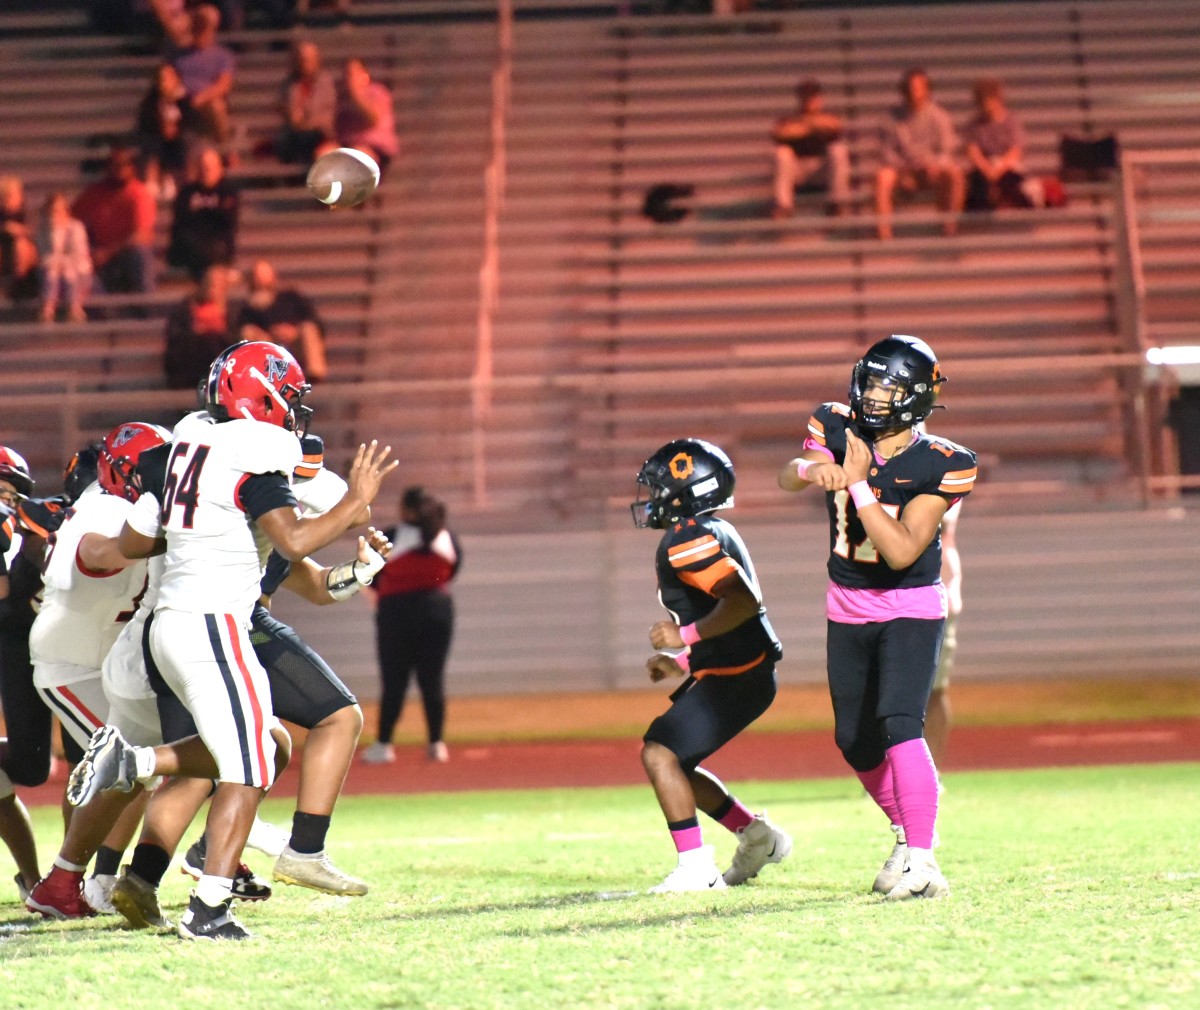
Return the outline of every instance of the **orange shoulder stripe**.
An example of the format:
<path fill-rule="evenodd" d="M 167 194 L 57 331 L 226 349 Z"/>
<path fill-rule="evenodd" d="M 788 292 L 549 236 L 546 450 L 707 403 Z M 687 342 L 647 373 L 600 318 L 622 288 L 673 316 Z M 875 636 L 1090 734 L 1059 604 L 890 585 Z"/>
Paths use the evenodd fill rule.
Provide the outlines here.
<path fill-rule="evenodd" d="M 726 556 L 719 559 L 701 571 L 697 572 L 682 571 L 677 574 L 681 581 L 711 595 L 712 589 L 715 585 L 728 575 L 740 571 L 739 566 L 730 558 Z"/>
<path fill-rule="evenodd" d="M 668 557 L 673 567 L 683 567 L 720 552 L 721 548 L 715 537 L 711 535 L 706 535 L 675 546 L 668 549 Z"/>

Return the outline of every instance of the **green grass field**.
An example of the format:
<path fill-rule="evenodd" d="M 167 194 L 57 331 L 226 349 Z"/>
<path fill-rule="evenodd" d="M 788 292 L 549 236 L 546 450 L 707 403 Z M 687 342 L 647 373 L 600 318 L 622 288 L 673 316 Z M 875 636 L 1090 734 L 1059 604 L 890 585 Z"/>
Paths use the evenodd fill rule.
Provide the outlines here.
<path fill-rule="evenodd" d="M 243 909 L 241 917 L 261 938 L 241 945 L 198 944 L 120 928 L 112 918 L 64 924 L 33 922 L 16 903 L 8 854 L 0 856 L 0 1007 L 15 1008 L 346 1008 L 701 1008 L 1047 1008 L 1200 1007 L 1200 885 L 1196 783 L 1200 766 L 1177 765 L 951 775 L 942 806 L 940 862 L 955 892 L 943 901 L 886 904 L 867 892 L 892 839 L 881 816 L 851 780 L 739 784 L 740 795 L 794 833 L 793 857 L 745 887 L 709 895 L 642 894 L 673 866 L 673 851 L 648 787 L 355 798 L 342 800 L 330 845 L 341 864 L 373 882 L 365 899 L 340 899 L 282 886 L 268 903 Z M 174 913 L 186 902 L 188 880 L 171 868 L 163 899 Z M 35 811 L 47 861 L 56 842 L 57 810 Z M 732 836 L 706 825 L 722 861 L 732 853 Z M 265 815 L 285 824 L 291 812 L 285 801 L 267 801 Z M 254 868 L 269 873 L 270 859 L 250 852 Z"/>

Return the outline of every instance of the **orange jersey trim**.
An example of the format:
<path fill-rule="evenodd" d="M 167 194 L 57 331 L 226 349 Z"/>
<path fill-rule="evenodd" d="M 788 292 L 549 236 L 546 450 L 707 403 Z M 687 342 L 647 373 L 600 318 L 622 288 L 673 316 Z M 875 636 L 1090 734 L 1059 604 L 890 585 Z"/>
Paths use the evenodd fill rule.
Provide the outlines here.
<path fill-rule="evenodd" d="M 965 494 L 972 490 L 978 471 L 977 466 L 970 469 L 945 473 L 939 486 L 938 490 L 947 493 Z"/>
<path fill-rule="evenodd" d="M 711 595 L 713 587 L 729 574 L 740 572 L 740 568 L 734 560 L 728 557 L 723 557 L 702 571 L 696 572 L 679 572 L 678 576 L 683 582 Z"/>
<path fill-rule="evenodd" d="M 694 675 L 697 679 L 701 679 L 706 676 L 727 676 L 736 675 L 745 672 L 762 663 L 765 658 L 765 652 L 759 654 L 754 660 L 742 666 L 721 668 L 707 668 L 694 671 Z"/>
<path fill-rule="evenodd" d="M 681 568 L 713 555 L 721 551 L 720 545 L 714 536 L 706 535 L 668 549 L 668 557 L 672 567 Z"/>
<path fill-rule="evenodd" d="M 810 416 L 808 424 L 808 431 L 813 440 L 822 446 L 826 446 L 826 438 L 824 426 L 815 416 Z"/>

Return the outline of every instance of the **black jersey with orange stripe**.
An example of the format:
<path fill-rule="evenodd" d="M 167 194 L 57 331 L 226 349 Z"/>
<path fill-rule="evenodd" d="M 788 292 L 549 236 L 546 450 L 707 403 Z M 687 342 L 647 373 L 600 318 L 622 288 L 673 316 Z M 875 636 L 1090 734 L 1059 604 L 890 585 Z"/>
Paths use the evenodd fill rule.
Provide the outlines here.
<path fill-rule="evenodd" d="M 680 625 L 690 624 L 710 613 L 718 603 L 711 589 L 730 573 L 737 573 L 761 602 L 761 592 L 748 550 L 734 526 L 724 519 L 709 515 L 679 520 L 665 531 L 655 556 L 660 600 Z M 776 662 L 782 657 L 782 648 L 767 618 L 765 608 L 760 605 L 758 615 L 727 633 L 697 642 L 691 648 L 689 660 L 693 674 L 741 672 L 765 660 Z"/>
<path fill-rule="evenodd" d="M 914 440 L 903 452 L 871 467 L 867 479 L 881 505 L 894 517 L 899 517 L 908 503 L 920 495 L 936 495 L 952 503 L 970 493 L 978 473 L 975 452 L 947 439 L 914 430 Z M 940 533 L 912 565 L 899 571 L 891 569 L 881 558 L 866 533 L 847 491 L 825 492 L 830 523 L 830 555 L 827 569 L 834 582 L 850 588 L 891 589 L 935 584 L 940 580 L 941 548 Z M 839 465 L 844 461 L 849 408 L 844 404 L 824 403 L 814 412 L 809 423 L 809 441 L 828 450 Z"/>

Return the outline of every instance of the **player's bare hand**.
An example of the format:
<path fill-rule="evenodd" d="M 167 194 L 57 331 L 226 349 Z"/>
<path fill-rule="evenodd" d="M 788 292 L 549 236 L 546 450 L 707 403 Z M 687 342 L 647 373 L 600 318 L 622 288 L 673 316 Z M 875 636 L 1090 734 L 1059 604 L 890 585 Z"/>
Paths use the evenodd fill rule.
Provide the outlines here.
<path fill-rule="evenodd" d="M 846 455 L 842 467 L 850 484 L 867 478 L 873 459 L 873 454 L 870 445 L 847 427 L 846 432 Z"/>
<path fill-rule="evenodd" d="M 392 549 L 393 545 L 383 532 L 369 526 L 367 536 L 359 536 L 358 558 L 365 564 L 369 563 L 371 559 L 368 549 L 372 550 L 384 558 L 388 557 Z"/>
<path fill-rule="evenodd" d="M 658 682 L 669 677 L 681 677 L 685 675 L 685 671 L 676 659 L 664 653 L 660 652 L 654 654 L 647 660 L 646 665 L 650 678 L 653 682 Z"/>
<path fill-rule="evenodd" d="M 369 445 L 360 444 L 347 477 L 348 493 L 356 496 L 366 504 L 370 504 L 376 497 L 383 479 L 399 465 L 399 460 L 389 460 L 391 449 L 390 445 L 379 448 L 377 440 L 372 440 Z"/>
<path fill-rule="evenodd" d="M 831 461 L 812 465 L 807 473 L 807 478 L 810 482 L 826 491 L 834 491 L 843 490 L 849 486 L 850 481 L 843 467 Z"/>
<path fill-rule="evenodd" d="M 655 623 L 651 628 L 649 633 L 650 643 L 654 649 L 682 649 L 685 644 L 680 636 L 679 626 L 672 621 L 666 620 Z"/>

